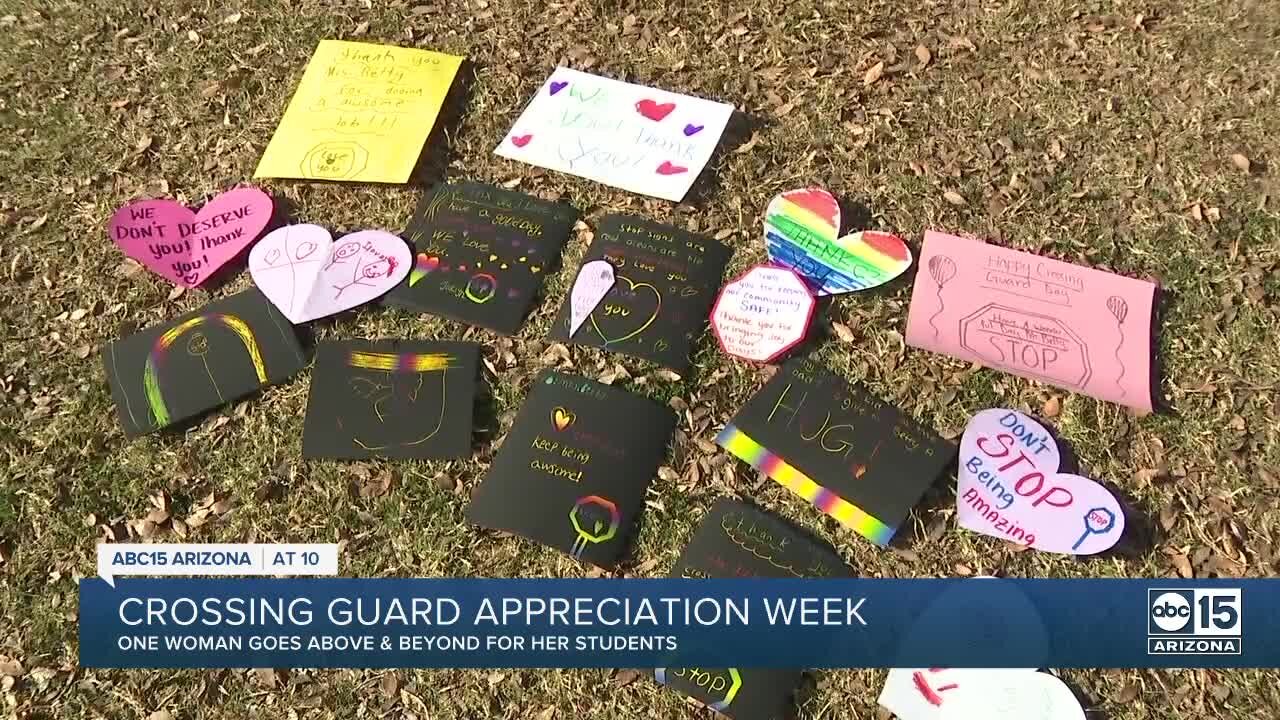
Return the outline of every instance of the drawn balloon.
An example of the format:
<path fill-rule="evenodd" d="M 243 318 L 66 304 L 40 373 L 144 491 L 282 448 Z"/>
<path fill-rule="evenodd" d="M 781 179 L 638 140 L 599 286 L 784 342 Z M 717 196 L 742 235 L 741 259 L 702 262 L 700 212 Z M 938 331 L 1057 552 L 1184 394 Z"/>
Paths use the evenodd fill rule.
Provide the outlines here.
<path fill-rule="evenodd" d="M 956 275 L 956 265 L 950 257 L 943 255 L 934 255 L 927 263 L 929 273 L 935 283 L 938 303 L 938 308 L 928 320 L 929 325 L 933 328 L 935 340 L 939 337 L 940 331 L 935 322 L 936 318 L 944 312 L 945 306 L 942 296 L 942 287 Z"/>

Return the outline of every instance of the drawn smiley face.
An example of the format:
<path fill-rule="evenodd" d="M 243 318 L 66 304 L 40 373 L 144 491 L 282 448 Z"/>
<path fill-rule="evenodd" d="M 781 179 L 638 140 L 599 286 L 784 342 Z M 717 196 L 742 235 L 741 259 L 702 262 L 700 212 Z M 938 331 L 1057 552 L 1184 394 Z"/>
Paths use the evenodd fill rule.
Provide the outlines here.
<path fill-rule="evenodd" d="M 349 180 L 358 176 L 367 167 L 368 151 L 358 143 L 350 141 L 331 141 L 315 145 L 304 157 L 300 166 L 303 177 L 327 180 Z"/>

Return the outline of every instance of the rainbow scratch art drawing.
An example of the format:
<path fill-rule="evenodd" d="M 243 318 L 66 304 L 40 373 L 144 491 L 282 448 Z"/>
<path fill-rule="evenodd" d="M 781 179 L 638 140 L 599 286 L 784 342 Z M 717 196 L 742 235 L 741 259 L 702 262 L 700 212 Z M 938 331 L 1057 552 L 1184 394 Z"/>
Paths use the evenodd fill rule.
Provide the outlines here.
<path fill-rule="evenodd" d="M 444 353 L 417 354 L 411 353 L 386 353 L 351 351 L 348 357 L 349 367 L 390 372 L 411 372 L 420 373 L 448 369 L 456 366 L 455 357 Z"/>
<path fill-rule="evenodd" d="M 897 526 L 890 526 L 817 483 L 802 472 L 731 424 L 716 437 L 716 442 L 737 457 L 813 504 L 817 508 L 878 545 L 886 545 L 896 532 Z"/>
<path fill-rule="evenodd" d="M 206 324 L 219 324 L 231 330 L 241 341 L 252 363 L 259 382 L 265 385 L 269 382 L 261 353 L 252 331 L 244 321 L 231 314 L 213 313 L 192 318 L 163 333 L 156 341 L 145 363 L 143 377 L 144 390 L 151 413 L 160 428 L 171 423 L 170 416 L 160 385 L 160 373 L 169 350 L 178 339 L 190 330 Z M 225 400 L 207 360 L 208 342 L 204 335 L 200 334 L 193 337 L 187 348 L 189 353 L 202 358 L 210 381 L 221 402 Z"/>
<path fill-rule="evenodd" d="M 615 503 L 597 495 L 590 495 L 578 499 L 569 514 L 569 519 L 578 536 L 571 548 L 570 555 L 579 560 L 588 544 L 598 544 L 613 539 L 620 524 L 620 515 Z M 609 524 L 606 528 L 602 519 L 597 517 L 593 520 L 583 517 L 586 511 L 593 507 L 603 510 L 609 517 Z"/>

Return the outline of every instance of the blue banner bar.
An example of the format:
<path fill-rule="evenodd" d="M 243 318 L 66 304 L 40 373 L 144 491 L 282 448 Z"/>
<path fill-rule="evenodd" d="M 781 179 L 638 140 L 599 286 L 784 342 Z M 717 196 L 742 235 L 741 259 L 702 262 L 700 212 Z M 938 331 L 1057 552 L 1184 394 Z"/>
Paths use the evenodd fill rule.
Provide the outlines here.
<path fill-rule="evenodd" d="M 839 668 L 844 667 L 1011 667 L 1042 668 L 1280 667 L 1280 580 L 1183 581 L 1158 579 L 1038 580 L 972 579 L 915 580 L 381 579 L 314 578 L 118 579 L 114 588 L 94 577 L 80 583 L 80 663 L 86 667 L 152 668 L 292 667 L 296 668 L 639 667 Z"/>

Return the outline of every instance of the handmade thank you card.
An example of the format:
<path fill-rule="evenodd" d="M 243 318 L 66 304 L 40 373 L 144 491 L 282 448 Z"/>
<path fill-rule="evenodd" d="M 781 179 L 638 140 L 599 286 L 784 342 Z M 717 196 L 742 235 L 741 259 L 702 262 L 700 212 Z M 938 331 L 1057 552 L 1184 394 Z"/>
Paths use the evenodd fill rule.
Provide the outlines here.
<path fill-rule="evenodd" d="M 643 505 L 646 489 L 662 462 L 676 419 L 673 411 L 655 401 L 574 375 L 545 371 L 539 375 L 467 511 L 468 519 L 476 525 L 517 533 L 598 566 L 611 568 L 623 557 Z"/>
<path fill-rule="evenodd" d="M 470 453 L 475 389 L 478 373 L 479 346 L 474 343 L 395 340 L 321 342 L 317 348 L 303 434 L 303 457 L 355 459 L 374 457 L 440 459 L 467 457 Z"/>
<path fill-rule="evenodd" d="M 471 182 L 442 184 L 423 199 L 404 236 L 415 246 L 413 267 L 406 279 L 386 298 L 385 303 L 435 314 L 509 335 L 516 333 L 534 303 L 548 273 L 558 269 L 561 250 L 578 217 L 578 211 L 566 203 L 548 202 L 522 193 Z"/>
<path fill-rule="evenodd" d="M 913 345 L 1145 411 L 1152 411 L 1152 319 L 1157 286 L 1152 283 L 930 230 L 926 233 L 910 306 L 906 340 Z"/>
<path fill-rule="evenodd" d="M 578 315 L 583 322 L 575 322 L 575 292 L 562 305 L 551 330 L 552 339 L 567 340 L 649 360 L 682 373 L 689 365 L 694 341 L 704 333 L 730 251 L 724 244 L 673 227 L 630 216 L 611 215 L 600 220 L 594 240 L 585 257 L 580 280 L 595 280 L 598 276 L 587 267 L 600 259 L 608 263 L 613 272 L 601 295 L 593 295 L 590 311 Z"/>
<path fill-rule="evenodd" d="M 291 324 L 254 288 L 211 303 L 195 312 L 122 339 L 109 341 L 104 350 L 105 370 L 121 423 L 128 436 L 142 435 L 195 416 L 266 386 L 284 381 L 302 369 L 307 361 Z"/>
<path fill-rule="evenodd" d="M 717 443 L 874 543 L 886 545 L 915 504 L 954 458 L 957 448 L 895 407 L 871 395 L 859 384 L 851 384 L 809 358 L 791 360 L 744 406 L 717 438 Z"/>
<path fill-rule="evenodd" d="M 632 84 L 560 67 L 548 78 L 495 151 L 500 156 L 583 177 L 629 191 L 680 202 L 711 157 L 735 108 L 730 105 Z"/>
<path fill-rule="evenodd" d="M 670 574 L 674 577 L 695 579 L 756 577 L 775 578 L 848 578 L 854 575 L 830 546 L 812 538 L 782 519 L 748 504 L 726 498 L 718 501 L 704 518 Z M 655 672 L 656 680 L 735 720 L 771 720 L 789 717 L 792 706 L 792 695 L 802 680 L 803 669 L 720 668 L 658 668 Z"/>
<path fill-rule="evenodd" d="M 258 165 L 255 177 L 404 184 L 409 178 L 440 111 L 463 58 L 425 50 L 334 40 L 321 40 L 296 91 Z"/>

